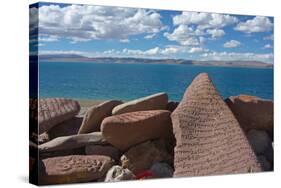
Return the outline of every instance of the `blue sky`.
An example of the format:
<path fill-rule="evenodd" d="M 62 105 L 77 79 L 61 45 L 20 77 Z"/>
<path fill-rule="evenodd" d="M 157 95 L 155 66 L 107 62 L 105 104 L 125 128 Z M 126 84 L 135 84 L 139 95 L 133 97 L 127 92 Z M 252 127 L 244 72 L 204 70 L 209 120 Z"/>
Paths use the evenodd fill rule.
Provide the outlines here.
<path fill-rule="evenodd" d="M 31 36 L 31 52 L 38 46 L 39 54 L 77 54 L 92 57 L 129 57 L 152 58 L 178 58 L 200 60 L 254 60 L 263 61 L 267 63 L 273 63 L 273 18 L 262 16 L 247 16 L 223 14 L 180 11 L 173 11 L 129 8 L 83 5 L 41 4 L 37 7 L 30 8 L 30 25 L 31 33 L 39 28 L 39 37 L 36 34 Z M 39 21 L 36 19 L 39 14 Z"/>

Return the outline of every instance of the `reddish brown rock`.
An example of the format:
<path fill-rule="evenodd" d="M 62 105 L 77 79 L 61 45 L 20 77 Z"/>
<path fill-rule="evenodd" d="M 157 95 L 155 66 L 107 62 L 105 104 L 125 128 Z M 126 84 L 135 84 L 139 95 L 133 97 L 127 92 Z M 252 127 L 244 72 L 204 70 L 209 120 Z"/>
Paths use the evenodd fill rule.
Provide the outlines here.
<path fill-rule="evenodd" d="M 122 104 L 122 101 L 112 100 L 108 101 L 107 101 L 96 106 L 91 107 L 87 112 L 84 117 L 83 121 L 79 130 L 78 134 L 88 133 L 98 131 L 100 131 L 100 126 L 103 119 L 107 117 L 112 115 L 112 109 L 116 106 Z"/>
<path fill-rule="evenodd" d="M 168 152 L 165 141 L 163 140 L 152 140 L 154 141 L 149 141 L 142 143 L 130 148 L 128 151 L 123 154 L 120 160 L 123 168 L 127 168 L 133 172 L 135 174 L 137 174 L 145 170 L 148 170 L 154 163 L 161 162 L 169 162 L 172 160 L 172 156 Z"/>
<path fill-rule="evenodd" d="M 104 137 L 108 142 L 117 148 L 121 150 L 125 150 L 132 146 L 145 141 L 156 138 L 172 137 L 172 126 L 170 116 L 170 112 L 166 110 L 154 110 L 152 111 L 141 111 L 122 114 L 105 118 L 102 123 L 101 130 Z"/>
<path fill-rule="evenodd" d="M 38 108 L 39 115 L 38 113 L 39 133 L 40 134 L 47 131 L 56 125 L 72 118 L 79 112 L 80 108 L 80 106 L 78 102 L 74 100 L 61 98 L 48 98 L 44 99 L 40 99 L 39 101 Z"/>
<path fill-rule="evenodd" d="M 106 172 L 112 167 L 114 163 L 110 158 L 105 156 L 91 155 L 92 156 L 86 155 L 74 155 L 70 156 L 58 157 L 44 159 L 41 167 L 40 168 L 40 184 L 51 184 L 74 183 L 87 182 L 97 180 L 105 176 Z"/>
<path fill-rule="evenodd" d="M 59 137 L 38 146 L 38 150 L 41 152 L 52 152 L 64 150 L 70 150 L 82 147 L 85 147 L 86 145 L 95 144 L 105 144 L 107 143 L 100 132 L 96 132 L 92 133 L 76 135 L 69 136 Z"/>
<path fill-rule="evenodd" d="M 203 73 L 198 75 L 187 89 L 180 104 L 172 114 L 172 120 L 176 141 L 174 165 L 175 168 L 174 177 L 195 176 L 239 173 L 256 172 L 261 171 L 261 167 L 238 122 L 215 88 L 211 81 L 206 73 Z"/>
<path fill-rule="evenodd" d="M 103 155 L 108 156 L 117 161 L 119 159 L 120 155 L 120 153 L 118 149 L 110 145 L 87 145 L 85 148 L 85 153 L 88 155 Z"/>
<path fill-rule="evenodd" d="M 112 114 L 115 115 L 121 114 L 124 113 L 139 111 L 156 110 L 165 110 L 168 102 L 168 95 L 165 93 L 158 93 L 156 94 L 141 98 L 130 101 L 117 106 L 112 110 Z"/>
<path fill-rule="evenodd" d="M 241 95 L 239 96 L 232 96 L 225 100 L 225 101 L 237 119 L 244 131 L 246 132 L 251 129 L 258 129 L 268 131 L 271 135 L 273 132 L 273 101 L 269 100 L 265 100 L 254 96 Z"/>

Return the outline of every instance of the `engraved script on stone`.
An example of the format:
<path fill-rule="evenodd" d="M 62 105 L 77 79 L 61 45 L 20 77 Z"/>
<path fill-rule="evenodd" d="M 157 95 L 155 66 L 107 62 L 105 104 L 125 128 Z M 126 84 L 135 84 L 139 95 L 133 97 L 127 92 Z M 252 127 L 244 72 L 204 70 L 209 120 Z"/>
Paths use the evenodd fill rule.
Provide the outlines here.
<path fill-rule="evenodd" d="M 176 139 L 175 155 L 174 164 L 175 168 L 174 177 L 212 175 L 221 174 L 240 173 L 255 172 L 262 171 L 256 157 L 249 144 L 240 126 L 232 113 L 219 94 L 206 73 L 200 73 L 193 81 L 186 91 L 180 104 L 172 114 L 173 129 Z"/>

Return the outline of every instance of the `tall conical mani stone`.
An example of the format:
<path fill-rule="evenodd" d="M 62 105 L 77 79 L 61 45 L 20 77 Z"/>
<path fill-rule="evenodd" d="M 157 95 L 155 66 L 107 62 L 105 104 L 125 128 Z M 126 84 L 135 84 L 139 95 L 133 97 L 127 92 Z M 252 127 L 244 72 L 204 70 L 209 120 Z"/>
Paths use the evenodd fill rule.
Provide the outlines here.
<path fill-rule="evenodd" d="M 172 114 L 173 130 L 176 138 L 176 142 L 174 164 L 175 168 L 174 177 L 195 176 L 254 172 L 261 171 L 260 165 L 257 161 L 257 159 L 236 119 L 217 91 L 206 73 L 200 73 L 193 81 L 186 91 L 180 104 Z"/>

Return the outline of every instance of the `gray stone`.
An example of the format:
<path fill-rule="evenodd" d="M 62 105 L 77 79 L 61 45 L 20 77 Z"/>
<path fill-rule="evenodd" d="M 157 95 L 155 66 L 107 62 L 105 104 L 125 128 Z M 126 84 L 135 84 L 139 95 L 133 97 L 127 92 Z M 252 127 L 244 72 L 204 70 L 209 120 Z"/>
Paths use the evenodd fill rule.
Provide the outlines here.
<path fill-rule="evenodd" d="M 270 145 L 271 144 L 271 140 L 269 136 L 266 131 L 257 130 L 253 129 L 252 129 L 247 133 L 247 137 L 253 149 L 256 154 L 263 154 Z"/>
<path fill-rule="evenodd" d="M 161 139 L 159 140 L 148 141 L 137 145 L 131 148 L 126 152 L 122 155 L 120 160 L 123 168 L 127 168 L 133 172 L 135 174 L 142 172 L 142 171 L 150 169 L 151 166 L 155 163 L 160 162 L 164 162 L 169 163 L 172 161 L 172 157 L 170 153 L 168 153 L 167 148 L 167 144 L 166 146 L 165 140 Z"/>
<path fill-rule="evenodd" d="M 64 150 L 69 150 L 86 146 L 86 145 L 95 144 L 105 144 L 107 143 L 104 139 L 101 133 L 102 132 L 93 132 L 95 133 L 84 134 L 68 136 L 60 137 L 54 139 L 50 141 L 45 143 L 38 146 L 38 150 L 41 152 L 48 152 Z"/>
<path fill-rule="evenodd" d="M 274 155 L 274 153 L 272 145 L 269 145 L 265 152 L 264 151 L 264 155 L 267 159 L 269 161 L 272 163 L 273 163 Z"/>
<path fill-rule="evenodd" d="M 125 169 L 120 166 L 116 165 L 117 166 L 114 166 L 108 171 L 106 175 L 105 182 L 112 182 L 126 180 L 130 180 L 135 179 L 135 176 L 129 169 Z"/>
<path fill-rule="evenodd" d="M 270 171 L 271 169 L 271 165 L 269 161 L 267 160 L 265 156 L 260 155 L 259 157 L 258 155 L 258 160 L 261 165 L 263 171 Z"/>
<path fill-rule="evenodd" d="M 165 163 L 157 163 L 153 164 L 151 168 L 150 167 L 150 171 L 154 174 L 153 175 L 159 178 L 164 178 L 171 177 L 173 176 L 173 172 L 174 172 L 172 168 L 169 164 Z"/>

